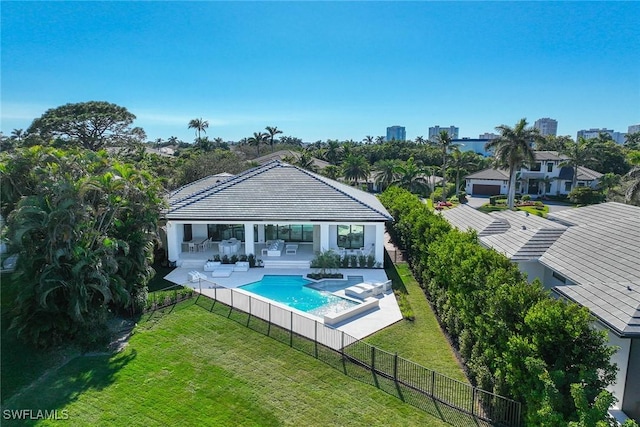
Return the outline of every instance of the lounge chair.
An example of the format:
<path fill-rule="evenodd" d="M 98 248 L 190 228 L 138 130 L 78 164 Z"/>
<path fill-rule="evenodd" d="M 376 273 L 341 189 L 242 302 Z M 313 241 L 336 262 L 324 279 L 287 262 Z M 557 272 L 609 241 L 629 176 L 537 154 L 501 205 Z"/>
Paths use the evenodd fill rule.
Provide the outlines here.
<path fill-rule="evenodd" d="M 212 277 L 228 277 L 232 274 L 234 270 L 234 266 L 230 264 L 222 264 L 214 269 L 214 271 L 210 273 Z"/>
<path fill-rule="evenodd" d="M 349 287 L 345 289 L 345 295 L 363 299 L 373 296 L 380 295 L 384 290 L 384 284 L 378 283 L 373 284 L 371 283 L 359 283 L 359 284 Z"/>
<path fill-rule="evenodd" d="M 296 255 L 298 246 L 297 244 L 287 244 L 285 248 L 285 254 L 288 255 Z"/>

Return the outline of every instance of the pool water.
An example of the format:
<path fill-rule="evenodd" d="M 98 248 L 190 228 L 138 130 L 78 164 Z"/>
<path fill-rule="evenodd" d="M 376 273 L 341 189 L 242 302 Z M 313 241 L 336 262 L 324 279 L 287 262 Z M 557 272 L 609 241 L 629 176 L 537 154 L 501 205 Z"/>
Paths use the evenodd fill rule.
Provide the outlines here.
<path fill-rule="evenodd" d="M 241 289 L 286 305 L 293 308 L 318 316 L 322 316 L 329 313 L 338 313 L 359 304 L 358 302 L 336 296 L 327 291 L 317 290 L 306 286 L 314 282 L 306 280 L 301 276 L 289 276 L 265 275 L 262 280 L 239 287 Z"/>

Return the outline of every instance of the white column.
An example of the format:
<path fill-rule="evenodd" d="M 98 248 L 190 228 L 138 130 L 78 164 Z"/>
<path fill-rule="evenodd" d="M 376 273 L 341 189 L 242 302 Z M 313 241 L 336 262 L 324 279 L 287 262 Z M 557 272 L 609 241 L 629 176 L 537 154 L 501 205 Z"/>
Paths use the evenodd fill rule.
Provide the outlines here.
<path fill-rule="evenodd" d="M 381 262 L 379 263 L 384 264 L 384 234 L 385 228 L 384 223 L 377 223 L 375 226 L 376 233 L 375 248 L 375 256 L 376 262 Z"/>
<path fill-rule="evenodd" d="M 175 262 L 179 259 L 182 248 L 182 243 L 183 225 L 168 221 L 166 226 L 167 234 L 167 253 L 169 261 Z M 181 231 L 182 233 L 178 232 Z"/>
<path fill-rule="evenodd" d="M 330 224 L 320 224 L 320 250 L 323 252 L 329 250 L 330 246 L 329 225 Z"/>
<path fill-rule="evenodd" d="M 244 232 L 245 240 L 245 254 L 249 255 L 250 253 L 255 255 L 254 234 L 254 223 L 245 223 L 244 226 L 245 234 Z"/>

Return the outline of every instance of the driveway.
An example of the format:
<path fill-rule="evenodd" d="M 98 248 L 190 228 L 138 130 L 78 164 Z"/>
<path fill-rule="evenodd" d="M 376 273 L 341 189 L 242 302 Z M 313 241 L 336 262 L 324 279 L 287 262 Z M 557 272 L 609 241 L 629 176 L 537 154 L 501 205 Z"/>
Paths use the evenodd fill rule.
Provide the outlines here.
<path fill-rule="evenodd" d="M 476 209 L 489 202 L 489 196 L 467 196 L 467 205 Z M 549 208 L 550 213 L 558 212 L 563 210 L 572 208 L 572 205 L 569 205 L 554 201 L 547 200 L 545 203 Z"/>

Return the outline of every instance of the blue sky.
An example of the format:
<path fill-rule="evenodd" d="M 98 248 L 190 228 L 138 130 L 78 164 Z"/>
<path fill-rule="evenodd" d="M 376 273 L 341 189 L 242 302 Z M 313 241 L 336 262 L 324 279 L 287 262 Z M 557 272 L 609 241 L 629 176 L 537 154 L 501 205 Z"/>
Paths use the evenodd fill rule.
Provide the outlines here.
<path fill-rule="evenodd" d="M 640 2 L 55 2 L 1 2 L 1 129 L 7 136 L 14 128 L 26 128 L 46 110 L 70 102 L 101 100 L 122 105 L 138 117 L 134 124 L 144 128 L 150 140 L 174 136 L 192 142 L 195 132 L 187 128 L 188 120 L 201 117 L 211 123 L 206 135 L 236 141 L 270 125 L 310 142 L 332 138 L 361 140 L 366 135 L 384 135 L 387 126 L 405 125 L 408 139 L 427 135 L 429 126 L 458 126 L 462 136 L 475 138 L 501 124 L 513 125 L 524 116 L 531 124 L 541 116 L 558 120 L 558 134 L 574 136 L 579 129 L 608 127 L 621 132 L 640 121 Z"/>

